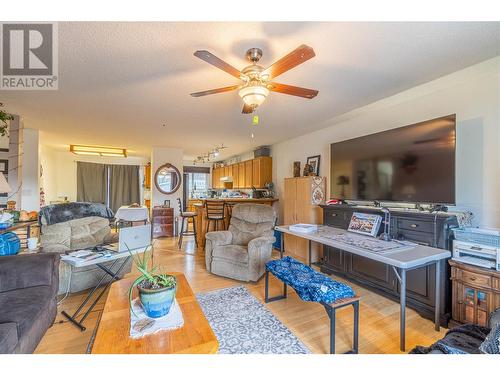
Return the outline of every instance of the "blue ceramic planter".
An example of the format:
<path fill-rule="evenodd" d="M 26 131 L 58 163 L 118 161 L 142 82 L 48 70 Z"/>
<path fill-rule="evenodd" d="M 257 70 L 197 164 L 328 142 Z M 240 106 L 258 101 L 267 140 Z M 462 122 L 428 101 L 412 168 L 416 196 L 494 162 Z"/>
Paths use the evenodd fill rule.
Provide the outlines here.
<path fill-rule="evenodd" d="M 176 286 L 169 288 L 164 288 L 152 290 L 142 288 L 138 286 L 139 291 L 139 295 L 142 306 L 147 316 L 151 318 L 158 318 L 164 316 L 169 312 L 174 300 L 176 293 Z"/>

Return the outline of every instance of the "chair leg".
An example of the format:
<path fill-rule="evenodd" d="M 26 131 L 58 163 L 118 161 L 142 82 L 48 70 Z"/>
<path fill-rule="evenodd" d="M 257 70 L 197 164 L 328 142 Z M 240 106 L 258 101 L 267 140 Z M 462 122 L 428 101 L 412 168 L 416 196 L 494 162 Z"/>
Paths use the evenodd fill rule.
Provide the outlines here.
<path fill-rule="evenodd" d="M 197 249 L 198 247 L 197 235 L 196 228 L 196 222 L 195 217 L 192 217 L 193 227 L 193 232 L 195 241 L 195 245 Z"/>
<path fill-rule="evenodd" d="M 182 217 L 181 226 L 180 234 L 179 237 L 178 248 L 181 249 L 182 245 L 183 236 L 184 232 L 184 223 L 185 219 L 186 218 Z"/>

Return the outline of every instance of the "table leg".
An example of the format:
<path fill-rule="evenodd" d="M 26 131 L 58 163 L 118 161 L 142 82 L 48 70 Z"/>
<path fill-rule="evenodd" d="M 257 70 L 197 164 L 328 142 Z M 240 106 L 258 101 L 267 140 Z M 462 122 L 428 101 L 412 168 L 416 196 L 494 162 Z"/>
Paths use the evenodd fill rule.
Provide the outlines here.
<path fill-rule="evenodd" d="M 69 315 L 65 310 L 61 312 L 69 321 L 78 327 L 83 332 L 86 328 L 82 324 L 88 315 L 109 287 L 114 281 L 119 279 L 118 275 L 128 261 L 130 260 L 131 256 L 125 258 L 122 264 L 118 267 L 117 271 L 113 272 L 112 269 L 114 265 L 119 261 L 117 260 L 114 261 L 109 268 L 99 264 L 96 265 L 104 271 L 105 271 L 103 275 L 100 279 L 98 283 L 91 291 L 82 303 L 77 309 L 73 315 Z M 92 296 L 102 284 L 106 276 L 111 276 L 110 280 L 106 284 L 101 292 L 85 312 L 82 318 L 78 322 L 77 317 L 79 313 L 83 308 L 90 300 Z"/>
<path fill-rule="evenodd" d="M 284 249 L 284 245 L 285 235 L 283 232 L 279 232 L 281 233 L 280 252 L 280 258 L 283 258 Z"/>
<path fill-rule="evenodd" d="M 435 266 L 435 320 L 435 329 L 436 331 L 440 331 L 440 273 L 441 261 L 436 261 Z"/>
<path fill-rule="evenodd" d="M 405 352 L 405 326 L 406 310 L 405 312 L 406 306 L 406 270 L 401 268 L 400 273 L 401 271 L 400 278 L 401 278 L 400 283 L 400 350 Z"/>
<path fill-rule="evenodd" d="M 311 266 L 312 250 L 312 245 L 311 240 L 308 240 L 308 265 Z"/>

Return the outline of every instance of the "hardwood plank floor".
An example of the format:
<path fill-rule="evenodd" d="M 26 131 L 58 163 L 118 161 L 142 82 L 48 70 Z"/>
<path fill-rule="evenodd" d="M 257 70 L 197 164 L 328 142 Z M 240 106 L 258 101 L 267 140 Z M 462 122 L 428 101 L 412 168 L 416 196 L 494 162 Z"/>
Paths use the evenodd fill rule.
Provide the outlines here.
<path fill-rule="evenodd" d="M 264 277 L 258 283 L 245 283 L 214 275 L 206 271 L 203 254 L 197 253 L 192 239 L 185 239 L 182 252 L 177 249 L 177 238 L 154 240 L 154 262 L 166 271 L 176 271 L 184 273 L 195 293 L 209 291 L 244 284 L 253 295 L 263 302 L 264 298 Z M 352 286 L 357 294 L 361 296 L 360 311 L 359 349 L 360 353 L 400 353 L 399 348 L 399 304 L 347 281 L 335 278 Z M 316 303 L 304 302 L 289 287 L 289 298 L 265 305 L 314 353 L 329 353 L 329 320 L 322 306 Z M 82 332 L 62 317 L 61 311 L 65 310 L 72 313 L 85 297 L 86 293 L 72 294 L 60 304 L 55 324 L 49 329 L 40 343 L 35 353 L 85 353 L 93 331 L 96 325 L 105 302 L 105 298 L 101 299 L 85 322 L 87 330 Z M 413 310 L 407 308 L 407 351 L 417 345 L 429 345 L 444 336 L 446 329 L 436 332 L 432 321 L 422 318 Z M 337 323 L 336 348 L 337 352 L 344 352 L 350 349 L 352 341 L 352 308 L 348 307 L 337 312 Z M 283 285 L 271 277 L 271 295 L 280 293 Z M 132 274 L 136 274 L 133 269 Z"/>

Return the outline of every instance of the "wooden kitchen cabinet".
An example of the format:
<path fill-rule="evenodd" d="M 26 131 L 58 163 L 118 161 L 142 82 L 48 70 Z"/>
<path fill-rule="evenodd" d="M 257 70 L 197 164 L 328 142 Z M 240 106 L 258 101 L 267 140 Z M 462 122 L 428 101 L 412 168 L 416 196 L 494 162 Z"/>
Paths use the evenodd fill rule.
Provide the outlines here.
<path fill-rule="evenodd" d="M 144 173 L 144 184 L 143 184 L 145 189 L 150 189 L 151 187 L 151 164 L 149 163 L 145 166 Z"/>
<path fill-rule="evenodd" d="M 220 182 L 221 172 L 222 168 L 214 168 L 212 171 L 212 188 L 220 188 Z"/>
<path fill-rule="evenodd" d="M 272 182 L 272 157 L 260 157 L 252 160 L 252 186 L 256 188 L 264 188 L 266 183 Z"/>
<path fill-rule="evenodd" d="M 244 187 L 247 188 L 251 188 L 253 183 L 253 162 L 252 160 L 248 160 L 244 162 Z"/>
<path fill-rule="evenodd" d="M 264 188 L 267 183 L 272 182 L 272 157 L 258 157 L 260 158 L 253 159 L 223 167 L 212 169 L 212 188 L 223 188 L 224 184 L 219 180 L 223 177 L 231 177 L 233 181 L 233 188 L 245 189 L 249 189 L 253 187 L 258 188 Z"/>
<path fill-rule="evenodd" d="M 239 166 L 238 164 L 234 164 L 230 166 L 231 171 L 232 169 L 231 175 L 233 182 L 233 188 L 241 188 L 243 187 L 239 185 Z"/>
<path fill-rule="evenodd" d="M 245 162 L 242 162 L 238 163 L 238 182 L 237 184 L 239 188 L 246 188 L 245 179 Z"/>

